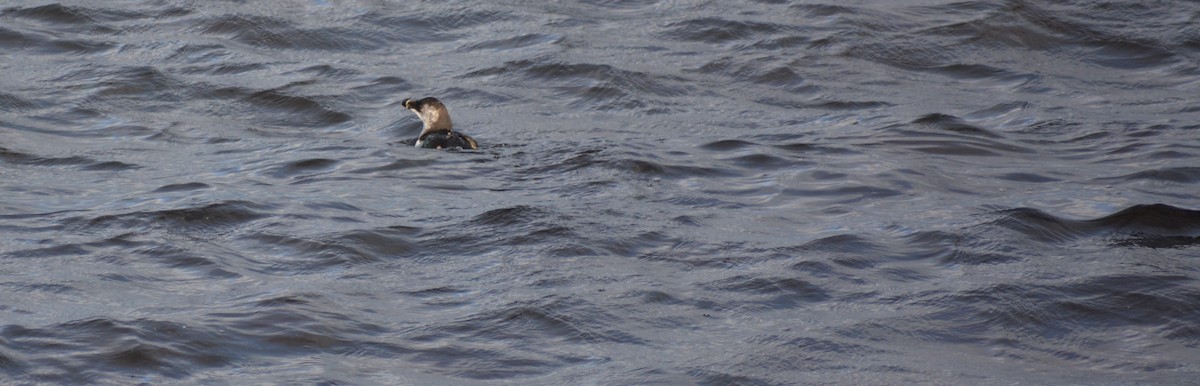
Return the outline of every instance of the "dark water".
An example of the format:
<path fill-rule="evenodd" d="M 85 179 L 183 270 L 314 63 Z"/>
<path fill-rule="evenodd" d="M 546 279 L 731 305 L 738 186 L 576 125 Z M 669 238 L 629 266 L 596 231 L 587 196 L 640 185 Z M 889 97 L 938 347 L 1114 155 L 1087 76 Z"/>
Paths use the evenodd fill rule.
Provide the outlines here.
<path fill-rule="evenodd" d="M 678 2 L 674 1 L 490 2 L 290 1 L 2 1 L 0 7 L 0 372 L 4 384 L 741 384 L 1186 384 L 1200 375 L 1200 3 L 1192 1 L 988 0 Z M 400 101 L 434 95 L 449 105 L 458 129 L 480 140 L 480 151 L 430 151 L 409 146 L 421 127 Z"/>

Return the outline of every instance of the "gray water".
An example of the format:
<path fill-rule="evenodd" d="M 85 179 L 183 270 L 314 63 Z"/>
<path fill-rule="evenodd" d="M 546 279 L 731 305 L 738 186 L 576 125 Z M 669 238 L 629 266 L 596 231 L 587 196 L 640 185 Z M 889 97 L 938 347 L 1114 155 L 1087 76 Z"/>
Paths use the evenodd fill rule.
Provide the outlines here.
<path fill-rule="evenodd" d="M 5 384 L 593 384 L 597 385 L 980 384 L 1187 384 L 1200 373 L 1200 7 L 1195 1 L 670 1 L 494 2 L 298 0 L 294 1 L 0 1 L 0 376 Z M 411 147 L 421 125 L 400 101 L 434 95 L 448 105 L 457 129 L 478 139 L 482 149 L 439 151 Z"/>

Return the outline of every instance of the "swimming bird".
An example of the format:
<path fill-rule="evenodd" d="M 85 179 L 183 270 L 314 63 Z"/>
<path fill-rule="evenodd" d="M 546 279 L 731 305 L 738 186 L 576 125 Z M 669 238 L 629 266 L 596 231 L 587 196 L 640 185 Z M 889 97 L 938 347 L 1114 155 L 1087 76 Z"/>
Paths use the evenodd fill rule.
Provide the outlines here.
<path fill-rule="evenodd" d="M 423 123 L 423 129 L 415 144 L 415 147 L 439 149 L 457 147 L 465 149 L 478 149 L 478 144 L 472 137 L 453 131 L 451 118 L 444 104 L 434 97 L 427 97 L 419 100 L 405 99 L 402 103 L 405 108 L 416 114 Z"/>

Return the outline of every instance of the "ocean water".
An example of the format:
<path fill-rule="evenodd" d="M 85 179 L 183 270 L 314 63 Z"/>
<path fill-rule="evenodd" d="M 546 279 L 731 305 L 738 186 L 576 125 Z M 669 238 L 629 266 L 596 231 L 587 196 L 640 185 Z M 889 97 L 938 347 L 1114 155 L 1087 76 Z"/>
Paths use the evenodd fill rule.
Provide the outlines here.
<path fill-rule="evenodd" d="M 0 1 L 0 384 L 777 385 L 838 384 L 1188 384 L 1200 373 L 1200 2 L 1055 0 L 751 1 L 589 0 L 580 2 L 312 0 L 260 1 L 28 1 Z M 477 151 L 415 149 L 420 123 L 400 102 L 427 95 L 445 102 L 458 129 L 482 143 Z"/>

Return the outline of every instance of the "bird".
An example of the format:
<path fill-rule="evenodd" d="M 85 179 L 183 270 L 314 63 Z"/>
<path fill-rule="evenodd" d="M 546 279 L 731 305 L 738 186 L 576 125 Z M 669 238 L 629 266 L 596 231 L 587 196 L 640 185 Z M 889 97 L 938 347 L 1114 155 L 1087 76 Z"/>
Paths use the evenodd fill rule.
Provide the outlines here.
<path fill-rule="evenodd" d="M 448 111 L 443 103 L 434 97 L 426 97 L 418 100 L 404 99 L 402 103 L 405 108 L 416 114 L 423 124 L 423 128 L 414 146 L 421 148 L 446 149 L 455 147 L 473 150 L 478 149 L 478 144 L 475 139 L 467 135 L 453 131 L 452 122 Z"/>

